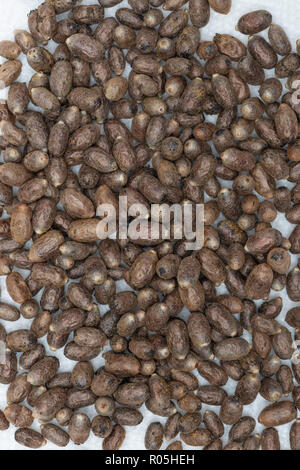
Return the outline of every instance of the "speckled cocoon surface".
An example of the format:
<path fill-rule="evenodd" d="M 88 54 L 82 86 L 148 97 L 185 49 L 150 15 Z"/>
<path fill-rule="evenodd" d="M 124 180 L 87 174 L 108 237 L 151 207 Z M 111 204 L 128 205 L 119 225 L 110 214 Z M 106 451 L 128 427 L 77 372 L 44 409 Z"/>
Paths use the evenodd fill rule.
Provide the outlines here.
<path fill-rule="evenodd" d="M 212 40 L 216 33 L 225 33 L 234 35 L 240 39 L 246 44 L 248 37 L 235 31 L 235 27 L 240 17 L 251 10 L 264 9 L 269 10 L 273 16 L 273 23 L 278 24 L 284 27 L 295 50 L 295 42 L 300 36 L 300 5 L 299 0 L 248 0 L 232 0 L 233 6 L 229 15 L 224 16 L 212 11 L 210 22 L 206 27 L 201 29 L 201 40 Z M 18 29 L 27 29 L 27 13 L 42 4 L 42 0 L 0 0 L 0 40 L 13 40 L 13 30 Z M 159 421 L 163 423 L 167 420 L 152 414 L 143 406 L 140 410 L 144 416 L 143 422 L 137 427 L 127 427 L 123 450 L 144 450 L 144 438 L 147 427 L 152 421 Z M 0 450 L 25 450 L 14 439 L 15 428 L 11 425 L 8 430 L 0 433 Z M 49 351 L 45 337 L 38 341 L 45 345 L 49 355 L 55 355 L 60 361 L 60 367 L 59 372 L 71 371 L 75 364 L 64 357 L 62 349 L 54 353 Z M 80 447 L 70 442 L 66 449 L 87 450 L 101 450 L 101 440 L 91 433 L 87 442 Z M 260 395 L 253 405 L 245 406 L 243 415 L 257 418 L 261 410 L 269 404 Z M 276 319 L 280 322 L 284 322 L 286 312 L 297 304 L 289 300 L 284 289 L 281 293 L 271 292 L 270 299 L 281 294 L 283 301 L 283 307 L 281 315 Z M 285 237 L 289 236 L 294 227 L 288 223 L 283 213 L 278 218 L 272 225 L 280 230 Z M 290 424 L 278 427 L 282 449 L 289 449 L 289 434 Z M 21 328 L 28 328 L 31 321 L 22 318 L 17 322 L 12 323 L 1 321 L 8 332 Z M 22 54 L 19 59 L 23 61 L 23 69 L 18 81 L 23 82 L 28 82 L 33 72 Z M 0 278 L 1 292 L 1 301 L 13 303 L 6 291 L 4 275 Z M 6 405 L 6 394 L 7 386 L 0 384 L 0 407 L 2 411 Z M 105 16 L 114 16 L 115 9 L 128 6 L 127 0 L 125 0 L 115 8 L 106 9 Z M 229 380 L 224 388 L 230 395 L 235 390 L 236 382 Z M 89 415 L 91 420 L 96 414 L 93 406 L 79 410 Z M 103 364 L 104 360 L 100 357 L 92 361 L 95 370 Z M 58 448 L 53 444 L 49 442 L 43 449 L 49 450 Z M 80 4 L 90 4 L 97 3 L 97 0 L 83 0 Z M 267 79 L 273 75 L 275 70 L 265 70 Z M 7 97 L 7 89 L 0 92 L 0 100 Z M 118 290 L 123 290 L 126 282 L 117 282 Z M 226 433 L 223 439 L 226 444 L 230 426 L 226 426 Z M 56 47 L 56 43 L 50 42 L 48 47 L 52 52 Z M 264 427 L 257 423 L 255 431 L 260 433 Z M 297 256 L 292 256 L 292 269 L 297 263 Z M 39 431 L 39 424 L 36 420 L 31 428 Z M 226 288 L 222 286 L 218 289 L 218 293 L 226 293 Z M 252 87 L 253 97 L 257 94 L 258 87 Z M 198 376 L 200 385 L 205 385 L 206 381 Z M 218 412 L 219 407 L 208 407 L 212 410 Z M 188 313 L 183 310 L 181 315 L 183 319 Z M 165 440 L 161 449 L 165 449 L 168 444 Z M 267 31 L 262 31 L 261 35 L 267 38 Z M 109 308 L 101 307 L 102 314 Z M 194 449 L 184 444 L 184 449 Z M 282 185 L 294 186 L 282 181 Z M 226 185 L 226 181 L 222 181 L 222 185 Z M 209 115 L 206 120 L 212 120 Z M 247 332 L 244 336 L 247 340 Z M 202 411 L 206 409 L 204 404 Z"/>

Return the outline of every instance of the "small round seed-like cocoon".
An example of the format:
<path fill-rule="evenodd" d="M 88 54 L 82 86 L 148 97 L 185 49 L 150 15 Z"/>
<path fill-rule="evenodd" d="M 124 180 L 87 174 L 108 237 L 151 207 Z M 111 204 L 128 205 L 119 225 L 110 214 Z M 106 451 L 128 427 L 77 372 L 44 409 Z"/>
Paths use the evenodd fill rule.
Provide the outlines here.
<path fill-rule="evenodd" d="M 126 78 L 122 77 L 114 77 L 106 82 L 104 86 L 104 93 L 107 99 L 113 101 L 118 101 L 123 98 L 127 91 L 128 87 L 128 83 Z"/>

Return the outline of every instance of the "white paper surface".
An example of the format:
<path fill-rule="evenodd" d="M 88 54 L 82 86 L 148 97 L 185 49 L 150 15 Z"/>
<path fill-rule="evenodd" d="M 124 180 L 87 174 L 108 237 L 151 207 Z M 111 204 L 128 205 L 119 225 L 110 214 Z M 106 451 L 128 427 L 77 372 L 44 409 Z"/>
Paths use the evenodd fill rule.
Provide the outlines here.
<path fill-rule="evenodd" d="M 201 40 L 212 40 L 216 33 L 226 33 L 235 35 L 246 43 L 247 37 L 235 31 L 235 27 L 241 15 L 256 9 L 267 9 L 273 14 L 273 23 L 283 25 L 295 49 L 295 42 L 300 36 L 299 26 L 300 22 L 300 5 L 298 0 L 244 0 L 232 0 L 233 5 L 231 13 L 225 17 L 212 11 L 209 24 L 201 30 Z M 13 32 L 16 29 L 27 29 L 27 13 L 41 4 L 41 0 L 0 0 L 0 40 L 14 40 Z M 144 406 L 141 410 L 144 416 L 144 420 L 137 428 L 126 427 L 126 437 L 122 450 L 144 450 L 144 436 L 148 425 L 155 420 L 164 423 L 167 419 L 152 415 Z M 0 450 L 25 449 L 15 442 L 14 437 L 15 428 L 11 425 L 9 430 L 0 433 Z M 256 419 L 261 409 L 270 404 L 259 396 L 254 404 L 244 407 L 244 416 L 252 416 Z M 71 443 L 65 449 L 85 450 L 89 449 L 100 450 L 102 440 L 96 437 L 91 433 L 89 440 L 83 446 L 77 446 Z M 271 291 L 271 298 L 282 295 L 283 307 L 281 315 L 276 319 L 284 322 L 286 311 L 297 305 L 290 301 L 286 295 L 285 291 L 278 293 Z M 294 227 L 286 221 L 284 215 L 280 215 L 273 226 L 280 229 L 284 236 L 288 237 Z M 63 355 L 63 349 L 54 353 L 60 360 L 60 372 L 71 371 L 75 363 L 66 359 Z M 289 449 L 289 431 L 291 424 L 279 427 L 282 449 Z M 9 332 L 18 328 L 29 328 L 30 320 L 20 319 L 17 323 L 1 322 Z M 22 74 L 17 81 L 28 82 L 33 73 L 32 69 L 28 66 L 25 57 L 21 56 L 23 64 Z M 4 277 L 0 277 L 1 293 L 1 301 L 13 303 L 6 292 Z M 6 405 L 6 394 L 7 386 L 0 385 L 0 407 L 2 411 Z M 124 0 L 121 5 L 110 9 L 106 9 L 106 16 L 113 16 L 116 9 L 127 6 L 127 0 Z M 232 394 L 236 386 L 236 382 L 229 380 L 225 388 L 228 394 Z M 80 410 L 90 415 L 91 420 L 96 414 L 94 406 Z M 103 364 L 101 357 L 92 361 L 95 370 Z M 49 450 L 58 448 L 49 442 L 43 449 Z M 0 94 L 0 99 L 6 98 L 8 90 L 2 90 Z M 81 4 L 90 4 L 97 3 L 97 0 L 84 0 Z M 297 264 L 297 257 L 292 256 L 292 268 Z M 263 428 L 258 423 L 254 432 L 261 432 Z M 222 442 L 227 443 L 228 425 Z M 35 421 L 32 427 L 39 432 L 39 424 Z M 198 376 L 200 385 L 206 384 L 205 380 Z M 274 71 L 266 71 L 266 76 L 272 76 Z M 50 50 L 54 50 L 56 45 L 49 43 Z M 218 413 L 219 407 L 208 407 Z M 161 449 L 165 449 L 168 444 L 165 440 Z M 39 341 L 47 347 L 45 338 Z M 218 292 L 222 293 L 227 291 L 221 287 Z M 101 312 L 104 313 L 107 309 L 101 307 Z M 185 449 L 196 449 L 185 445 Z M 260 33 L 267 38 L 267 32 Z M 119 283 L 119 290 L 122 290 L 122 283 Z M 204 404 L 203 411 L 207 408 Z M 285 182 L 280 182 L 285 186 Z"/>

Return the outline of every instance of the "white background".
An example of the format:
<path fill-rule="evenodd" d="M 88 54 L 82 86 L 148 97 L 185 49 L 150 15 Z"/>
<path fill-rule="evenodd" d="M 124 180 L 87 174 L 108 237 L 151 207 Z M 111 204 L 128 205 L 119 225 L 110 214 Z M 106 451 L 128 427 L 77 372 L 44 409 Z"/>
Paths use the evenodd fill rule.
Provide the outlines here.
<path fill-rule="evenodd" d="M 212 40 L 215 33 L 225 33 L 234 34 L 246 43 L 247 37 L 234 31 L 240 16 L 250 10 L 267 9 L 273 14 L 273 23 L 279 24 L 284 27 L 295 49 L 295 42 L 300 36 L 300 7 L 299 0 L 232 0 L 233 6 L 231 13 L 226 16 L 220 15 L 212 11 L 209 25 L 201 30 L 201 40 Z M 27 15 L 31 9 L 35 8 L 42 3 L 41 0 L 0 0 L 0 40 L 8 39 L 13 40 L 13 30 L 18 29 L 27 29 Z M 137 450 L 144 449 L 144 437 L 147 426 L 154 421 L 160 421 L 164 423 L 165 419 L 153 415 L 143 407 L 141 410 L 144 416 L 144 420 L 139 427 L 133 428 L 127 427 L 125 440 L 122 449 L 127 450 Z M 8 431 L 0 433 L 0 450 L 24 449 L 14 441 L 15 428 L 11 425 Z M 257 417 L 261 409 L 269 405 L 260 395 L 254 404 L 244 407 L 244 416 L 249 416 Z M 91 449 L 101 449 L 101 439 L 97 438 L 91 433 L 89 440 L 80 447 L 71 443 L 65 448 L 78 450 Z M 280 216 L 273 225 L 279 228 L 285 236 L 289 236 L 294 227 L 285 220 L 284 216 Z M 271 292 L 271 298 L 281 294 L 284 302 L 284 306 L 279 321 L 284 321 L 286 311 L 296 305 L 288 299 L 284 291 L 280 293 Z M 64 357 L 61 350 L 54 354 L 60 359 L 60 372 L 70 371 L 74 364 Z M 288 436 L 290 425 L 279 427 L 282 449 L 289 449 L 289 440 Z M 15 323 L 3 322 L 8 332 L 18 328 L 28 328 L 30 321 L 22 319 Z M 21 56 L 23 63 L 23 71 L 18 81 L 28 82 L 33 72 L 27 64 L 25 58 Z M 6 405 L 6 386 L 0 384 L 0 407 L 2 411 Z M 1 289 L 1 301 L 12 302 L 6 292 L 4 278 L 0 277 Z M 128 6 L 126 0 L 116 7 L 106 10 L 106 16 L 113 16 L 116 8 Z M 230 395 L 234 392 L 236 382 L 229 380 L 225 388 Z M 94 406 L 81 410 L 92 418 L 95 414 Z M 104 363 L 100 357 L 93 361 L 95 370 Z M 97 0 L 84 0 L 81 4 L 90 4 L 97 3 Z M 59 449 L 49 442 L 44 449 Z M 0 94 L 0 99 L 7 97 L 7 90 L 2 90 Z M 262 432 L 262 426 L 258 424 L 254 432 Z M 33 425 L 34 429 L 39 430 L 39 424 L 35 421 Z M 53 51 L 56 45 L 49 43 L 49 49 Z M 206 384 L 205 380 L 199 377 L 200 385 Z M 292 268 L 297 262 L 297 258 L 293 257 Z M 228 428 L 223 439 L 227 442 Z M 266 76 L 271 76 L 274 71 L 268 71 Z M 107 309 L 101 307 L 101 312 L 104 313 Z M 222 286 L 218 291 L 223 294 Z M 163 449 L 168 445 L 164 441 Z M 253 94 L 258 91 L 254 87 Z M 122 291 L 122 283 L 118 287 Z M 266 38 L 266 31 L 262 33 Z M 46 346 L 46 341 L 41 340 Z M 185 311 L 181 316 L 185 317 Z M 189 449 L 188 445 L 183 448 Z M 285 181 L 279 184 L 284 185 Z"/>

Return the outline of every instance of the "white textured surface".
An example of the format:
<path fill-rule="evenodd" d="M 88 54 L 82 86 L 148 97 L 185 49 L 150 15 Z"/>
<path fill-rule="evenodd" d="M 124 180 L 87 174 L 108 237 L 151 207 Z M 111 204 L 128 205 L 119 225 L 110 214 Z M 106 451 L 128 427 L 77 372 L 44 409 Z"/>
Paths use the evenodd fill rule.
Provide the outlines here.
<path fill-rule="evenodd" d="M 201 30 L 202 40 L 212 40 L 215 33 L 225 33 L 234 34 L 246 43 L 247 37 L 234 31 L 235 26 L 240 16 L 250 10 L 267 9 L 273 14 L 273 22 L 284 27 L 289 36 L 294 48 L 296 39 L 300 37 L 299 27 L 300 21 L 300 5 L 298 0 L 250 0 L 232 0 L 233 6 L 231 13 L 226 16 L 220 15 L 212 11 L 210 24 Z M 26 29 L 27 15 L 31 9 L 36 8 L 42 0 L 0 0 L 0 40 L 7 39 L 13 40 L 13 30 L 18 29 Z M 140 426 L 136 428 L 126 427 L 126 438 L 122 450 L 137 450 L 144 449 L 144 435 L 148 424 L 154 421 L 160 421 L 164 423 L 165 419 L 153 415 L 144 408 L 140 409 L 144 415 L 144 419 Z M 11 425 L 9 430 L 1 433 L 0 438 L 0 449 L 24 449 L 14 441 L 15 428 Z M 260 395 L 254 404 L 244 407 L 244 415 L 257 417 L 261 409 L 268 404 Z M 71 443 L 66 449 L 75 449 L 79 450 L 90 449 L 101 449 L 101 440 L 91 433 L 89 440 L 82 446 L 78 447 Z M 273 225 L 281 230 L 284 236 L 289 236 L 294 227 L 287 222 L 284 216 L 280 216 Z M 282 449 L 289 449 L 289 425 L 279 427 Z M 18 328 L 28 328 L 29 320 L 22 319 L 15 323 L 3 322 L 8 332 Z M 60 372 L 71 370 L 74 364 L 64 357 L 61 350 L 55 354 L 60 360 L 61 365 Z M 285 313 L 296 304 L 291 302 L 283 290 L 282 295 L 284 306 L 278 321 L 284 321 Z M 32 71 L 22 56 L 24 66 L 19 81 L 28 81 L 32 74 Z M 5 290 L 5 281 L 2 276 L 0 280 L 1 288 L 1 301 L 12 302 Z M 6 386 L 0 385 L 0 409 L 4 408 L 6 404 Z M 106 10 L 106 16 L 113 16 L 116 8 L 127 6 L 128 1 L 124 0 L 122 4 Z M 230 380 L 225 387 L 229 394 L 232 394 L 237 383 Z M 90 407 L 82 410 L 92 418 L 95 414 L 94 408 Z M 103 360 L 100 358 L 92 361 L 95 369 L 102 365 Z M 84 0 L 81 4 L 88 4 L 97 3 L 96 0 Z M 6 98 L 7 90 L 0 91 L 0 99 Z M 44 449 L 58 449 L 49 442 Z M 261 432 L 263 426 L 257 425 L 255 432 Z M 39 424 L 35 422 L 33 428 L 39 431 Z M 204 379 L 199 378 L 200 385 L 206 383 Z M 271 292 L 271 298 L 277 296 L 277 292 Z M 292 267 L 296 265 L 297 260 L 294 256 Z M 228 428 L 223 441 L 226 443 Z M 55 47 L 53 43 L 49 45 L 51 50 Z M 271 71 L 266 74 L 271 76 L 273 72 Z M 103 314 L 107 309 L 101 308 Z M 168 444 L 164 442 L 163 449 Z M 266 35 L 266 31 L 260 34 Z M 120 284 L 120 290 L 122 290 L 122 284 Z M 220 288 L 221 294 L 224 289 Z M 43 338 L 42 343 L 46 344 Z M 281 182 L 283 186 L 286 182 Z"/>

